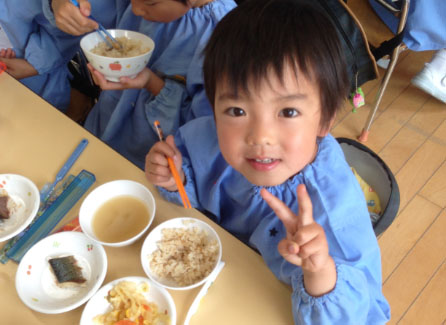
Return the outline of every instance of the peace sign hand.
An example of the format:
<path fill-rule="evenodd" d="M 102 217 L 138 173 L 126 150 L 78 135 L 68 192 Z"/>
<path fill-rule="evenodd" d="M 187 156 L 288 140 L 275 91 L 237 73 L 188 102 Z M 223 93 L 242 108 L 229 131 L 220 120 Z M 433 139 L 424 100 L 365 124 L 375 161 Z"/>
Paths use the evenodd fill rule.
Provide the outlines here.
<path fill-rule="evenodd" d="M 284 225 L 286 229 L 286 238 L 282 239 L 278 245 L 278 250 L 285 260 L 302 268 L 304 272 L 304 280 L 306 289 L 309 294 L 320 295 L 330 291 L 334 287 L 336 280 L 336 270 L 334 262 L 330 255 L 324 228 L 314 221 L 313 216 L 312 202 L 306 190 L 305 185 L 302 184 L 297 187 L 297 196 L 299 208 L 298 215 L 294 214 L 285 204 L 265 189 L 262 189 L 260 193 L 262 197 L 273 210 Z"/>

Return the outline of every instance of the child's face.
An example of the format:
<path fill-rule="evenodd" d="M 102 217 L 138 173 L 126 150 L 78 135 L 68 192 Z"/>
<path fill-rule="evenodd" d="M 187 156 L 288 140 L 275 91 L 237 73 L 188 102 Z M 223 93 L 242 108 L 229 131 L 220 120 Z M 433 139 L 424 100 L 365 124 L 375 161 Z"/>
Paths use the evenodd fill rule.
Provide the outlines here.
<path fill-rule="evenodd" d="M 248 179 L 251 183 L 261 186 L 273 186 L 281 184 L 297 173 L 314 160 L 317 152 L 317 137 L 326 135 L 329 131 L 320 129 L 321 112 L 318 85 L 306 79 L 301 72 L 297 81 L 293 70 L 288 67 L 285 71 L 283 85 L 273 72 L 268 75 L 268 79 L 261 82 L 258 89 L 250 86 L 249 93 L 239 92 L 236 98 L 230 88 L 221 84 L 217 85 L 215 101 L 215 112 L 217 131 L 221 152 L 228 163 Z"/>
<path fill-rule="evenodd" d="M 146 20 L 158 22 L 162 22 L 167 23 L 175 20 L 183 16 L 191 7 L 178 1 L 172 0 L 131 0 L 133 13 L 137 16 L 140 16 Z"/>

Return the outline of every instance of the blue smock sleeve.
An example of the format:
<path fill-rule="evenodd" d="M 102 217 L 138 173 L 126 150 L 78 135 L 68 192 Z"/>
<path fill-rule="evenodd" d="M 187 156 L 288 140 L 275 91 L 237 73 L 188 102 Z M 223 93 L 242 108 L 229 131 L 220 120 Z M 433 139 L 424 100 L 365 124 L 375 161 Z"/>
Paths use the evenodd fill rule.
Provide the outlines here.
<path fill-rule="evenodd" d="M 24 58 L 37 70 L 39 74 L 44 74 L 50 72 L 55 69 L 65 64 L 68 61 L 64 59 L 59 50 L 56 44 L 54 39 L 45 29 L 41 28 L 39 33 L 34 33 L 30 35 L 28 42 L 25 49 Z"/>
<path fill-rule="evenodd" d="M 46 19 L 54 26 L 56 26 L 56 24 L 54 14 L 51 8 L 51 0 L 42 0 L 42 10 Z"/>
<path fill-rule="evenodd" d="M 284 260 L 277 251 L 277 244 L 285 235 L 285 230 L 275 216 L 265 217 L 250 238 L 250 242 L 259 250 L 269 267 L 278 279 L 291 285 L 293 292 L 291 297 L 292 301 L 292 312 L 296 324 L 325 324 L 329 325 L 336 324 L 384 324 L 390 319 L 390 311 L 387 303 L 381 293 L 381 267 L 379 249 L 372 230 L 369 234 L 361 225 L 357 226 L 353 225 L 337 230 L 335 234 L 322 223 L 325 230 L 330 249 L 330 254 L 336 263 L 337 279 L 334 289 L 325 295 L 318 297 L 313 297 L 307 293 L 304 286 L 302 269 Z M 276 241 L 265 240 L 265 234 L 274 228 L 278 230 L 278 235 Z"/>
<path fill-rule="evenodd" d="M 175 134 L 181 124 L 183 124 L 182 115 L 182 111 L 188 111 L 191 104 L 191 100 L 184 84 L 170 79 L 165 79 L 165 85 L 158 95 L 154 96 L 149 96 L 144 104 L 146 116 L 149 125 L 153 127 L 155 121 L 158 120 L 162 127 L 164 134 L 168 135 L 171 134 Z"/>

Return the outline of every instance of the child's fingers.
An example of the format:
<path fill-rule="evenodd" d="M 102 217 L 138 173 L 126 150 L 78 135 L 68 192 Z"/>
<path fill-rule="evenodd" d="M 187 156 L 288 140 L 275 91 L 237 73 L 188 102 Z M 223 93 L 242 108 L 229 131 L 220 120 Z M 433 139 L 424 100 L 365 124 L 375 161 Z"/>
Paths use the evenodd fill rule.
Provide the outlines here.
<path fill-rule="evenodd" d="M 166 158 L 168 155 L 173 153 L 173 149 L 167 144 L 163 141 L 160 141 L 154 144 L 146 156 L 146 163 L 150 163 L 159 165 L 167 167 L 168 165 L 167 158 Z"/>
<path fill-rule="evenodd" d="M 137 74 L 137 76 L 133 78 L 126 77 L 122 77 L 121 76 L 120 81 L 126 88 L 139 89 L 145 88 L 146 84 L 147 84 L 150 78 L 150 71 L 147 67 L 141 71 L 141 72 Z"/>
<path fill-rule="evenodd" d="M 121 90 L 125 88 L 120 83 L 110 82 L 106 80 L 104 75 L 93 67 L 89 62 L 87 66 L 89 70 L 96 85 L 98 85 L 101 89 L 106 90 Z"/>
<path fill-rule="evenodd" d="M 306 259 L 313 255 L 321 253 L 325 253 L 328 252 L 326 241 L 324 237 L 322 236 L 315 236 L 317 237 L 313 237 L 310 241 L 308 241 L 304 244 L 299 246 L 300 250 L 298 254 L 302 259 Z"/>
<path fill-rule="evenodd" d="M 171 188 L 172 190 L 176 190 L 176 185 L 174 180 L 172 176 L 165 176 L 153 173 L 149 171 L 146 171 L 145 174 L 148 181 L 157 186 L 160 186 L 166 188 Z"/>
<path fill-rule="evenodd" d="M 148 180 L 153 183 L 157 185 L 161 185 L 164 183 L 169 181 L 172 177 L 170 170 L 168 166 L 167 160 L 165 156 L 157 151 L 153 147 L 146 156 L 145 163 L 145 173 Z"/>
<path fill-rule="evenodd" d="M 81 9 L 77 7 L 69 1 L 65 0 L 53 0 L 51 5 L 54 13 L 56 24 L 58 28 L 67 33 L 78 36 L 86 33 L 98 28 L 97 23 L 87 17 L 89 16 L 91 8 L 90 4 L 83 0 L 79 0 Z"/>
<path fill-rule="evenodd" d="M 10 59 L 14 59 L 16 57 L 15 52 L 12 48 L 9 48 L 4 51 L 4 57 Z"/>
<path fill-rule="evenodd" d="M 301 246 L 304 245 L 312 240 L 321 234 L 325 234 L 323 229 L 320 225 L 315 222 L 311 224 L 307 226 L 303 226 L 299 227 L 298 231 L 293 235 L 293 239 L 297 244 Z"/>
<path fill-rule="evenodd" d="M 86 0 L 78 0 L 78 1 L 80 8 L 81 13 L 86 17 L 90 16 L 91 12 L 91 4 Z"/>
<path fill-rule="evenodd" d="M 95 75 L 95 71 L 96 71 L 90 63 L 87 63 L 87 67 L 90 72 L 91 75 L 95 84 L 98 85 L 99 85 L 99 80 L 97 79 L 97 75 Z"/>
<path fill-rule="evenodd" d="M 314 222 L 313 216 L 313 212 L 311 199 L 308 193 L 304 184 L 300 184 L 297 188 L 296 193 L 297 191 L 297 196 L 299 208 L 298 221 L 298 226 L 300 227 L 309 225 Z"/>
<path fill-rule="evenodd" d="M 174 136 L 173 135 L 169 135 L 166 139 L 166 142 L 170 147 L 173 151 L 173 154 L 169 154 L 169 156 L 173 158 L 175 162 L 175 163 L 180 162 L 181 162 L 181 157 L 182 157 L 181 153 L 177 147 L 174 140 Z"/>
<path fill-rule="evenodd" d="M 293 234 L 297 231 L 297 218 L 295 214 L 281 201 L 269 192 L 264 188 L 260 192 L 262 197 L 276 214 L 278 218 L 282 221 L 288 233 Z"/>
<path fill-rule="evenodd" d="M 298 245 L 294 242 L 290 240 L 286 239 L 282 239 L 279 243 L 277 248 L 280 255 L 286 260 L 291 263 L 295 265 L 300 266 L 302 265 L 302 260 L 300 256 L 298 256 L 299 251 L 300 249 Z"/>

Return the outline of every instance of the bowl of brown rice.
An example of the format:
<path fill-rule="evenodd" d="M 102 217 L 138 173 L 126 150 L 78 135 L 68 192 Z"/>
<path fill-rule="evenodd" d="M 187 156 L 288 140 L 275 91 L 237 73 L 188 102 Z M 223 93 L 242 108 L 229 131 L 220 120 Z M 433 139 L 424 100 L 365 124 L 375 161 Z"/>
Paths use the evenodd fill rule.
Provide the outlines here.
<path fill-rule="evenodd" d="M 198 219 L 192 218 L 182 217 L 168 220 L 160 224 L 149 233 L 144 242 L 141 251 L 141 260 L 142 266 L 145 272 L 150 279 L 159 285 L 168 289 L 179 290 L 185 290 L 193 288 L 203 284 L 214 270 L 221 259 L 222 253 L 222 248 L 220 239 L 215 230 L 207 223 Z"/>
<path fill-rule="evenodd" d="M 138 32 L 126 30 L 111 29 L 107 31 L 121 44 L 122 48 L 113 48 L 109 49 L 97 32 L 93 32 L 84 36 L 80 42 L 80 46 L 90 64 L 97 70 L 102 73 L 107 80 L 115 82 L 119 82 L 119 77 L 128 77 L 133 78 L 146 67 L 155 47 L 154 41 L 150 37 Z"/>

